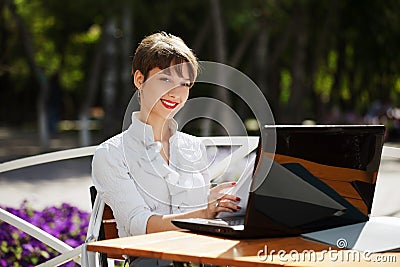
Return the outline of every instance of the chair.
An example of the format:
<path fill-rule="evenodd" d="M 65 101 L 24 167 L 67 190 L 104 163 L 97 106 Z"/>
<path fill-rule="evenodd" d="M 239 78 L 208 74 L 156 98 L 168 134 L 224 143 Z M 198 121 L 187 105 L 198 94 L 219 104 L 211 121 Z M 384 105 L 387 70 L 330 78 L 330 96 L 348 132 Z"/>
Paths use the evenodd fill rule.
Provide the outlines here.
<path fill-rule="evenodd" d="M 116 225 L 116 222 L 111 209 L 106 203 L 104 206 L 101 223 L 97 240 L 103 240 L 117 238 L 119 237 Z M 106 267 L 114 266 L 114 262 L 112 260 L 108 260 L 108 258 L 124 260 L 120 255 L 108 254 L 100 253 L 99 258 L 99 266 Z M 89 188 L 91 198 L 92 208 L 94 208 L 95 203 L 97 196 L 97 191 L 94 185 Z"/>
<path fill-rule="evenodd" d="M 72 260 L 81 265 L 80 257 L 81 247 L 73 248 L 62 241 L 58 239 L 39 228 L 10 213 L 5 210 L 0 208 L 0 220 L 12 225 L 22 231 L 35 238 L 52 248 L 61 253 L 60 255 L 42 264 L 38 265 L 38 267 L 49 267 L 58 266 L 64 263 Z"/>
<path fill-rule="evenodd" d="M 1 220 L 19 229 L 29 235 L 39 240 L 48 246 L 61 253 L 61 254 L 39 265 L 41 267 L 51 267 L 58 266 L 64 263 L 72 260 L 81 265 L 81 257 L 80 257 L 82 246 L 83 245 L 73 248 L 67 244 L 37 227 L 10 213 L 3 209 L 0 209 L 0 220 Z M 2 163 L 0 165 L 0 173 L 40 164 L 69 159 L 94 155 L 93 154 L 96 147 L 97 146 L 86 147 L 55 152 L 34 156 Z"/>

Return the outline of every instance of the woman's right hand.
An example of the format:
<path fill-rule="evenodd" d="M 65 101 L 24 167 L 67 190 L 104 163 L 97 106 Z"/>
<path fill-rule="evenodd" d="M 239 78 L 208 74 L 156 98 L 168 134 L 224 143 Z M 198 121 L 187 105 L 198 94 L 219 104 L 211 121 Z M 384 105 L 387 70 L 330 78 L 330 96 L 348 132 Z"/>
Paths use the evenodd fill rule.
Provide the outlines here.
<path fill-rule="evenodd" d="M 222 183 L 216 186 L 210 190 L 210 194 L 208 198 L 208 205 L 206 211 L 206 218 L 214 218 L 220 212 L 228 212 L 233 213 L 242 208 L 235 203 L 240 201 L 240 198 L 234 195 L 227 194 L 222 192 L 225 189 L 233 187 L 236 185 L 236 182 L 225 182 L 227 183 Z"/>

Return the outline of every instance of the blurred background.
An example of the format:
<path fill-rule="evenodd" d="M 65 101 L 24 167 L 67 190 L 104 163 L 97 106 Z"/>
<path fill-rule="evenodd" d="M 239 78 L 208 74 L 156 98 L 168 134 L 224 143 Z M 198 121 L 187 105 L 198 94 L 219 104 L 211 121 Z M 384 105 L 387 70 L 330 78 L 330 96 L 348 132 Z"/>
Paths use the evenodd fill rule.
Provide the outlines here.
<path fill-rule="evenodd" d="M 221 62 L 239 69 L 255 82 L 267 98 L 278 124 L 299 124 L 307 122 L 323 124 L 385 124 L 387 128 L 387 141 L 398 141 L 400 137 L 400 54 L 398 50 L 400 22 L 400 2 L 396 0 L 377 1 L 373 0 L 328 0 L 324 1 L 310 0 L 296 1 L 292 0 L 268 1 L 254 0 L 238 1 L 218 0 L 198 1 L 126 0 L 106 1 L 2 0 L 0 6 L 0 160 L 4 161 L 42 152 L 96 144 L 121 131 L 124 113 L 134 91 L 130 74 L 132 57 L 139 41 L 148 34 L 163 30 L 181 37 L 195 52 L 200 60 Z M 234 109 L 245 122 L 254 115 L 226 89 L 191 89 L 191 96 L 210 96 L 223 101 Z M 197 133 L 195 124 L 184 130 Z"/>
<path fill-rule="evenodd" d="M 135 90 L 131 82 L 131 61 L 139 41 L 154 32 L 165 31 L 181 37 L 202 61 L 213 61 L 230 65 L 250 77 L 264 94 L 272 110 L 277 124 L 385 124 L 386 130 L 385 142 L 391 146 L 398 146 L 400 139 L 400 1 L 396 0 L 194 0 L 187 1 L 143 0 L 91 0 L 69 1 L 41 0 L 0 0 L 0 163 L 42 153 L 97 144 L 122 131 L 125 112 Z M 26 206 L 38 209 L 67 202 L 87 212 L 91 210 L 89 195 L 91 156 L 38 165 L 0 173 L 0 206 L 16 207 L 20 211 L 29 210 Z M 398 171 L 400 160 L 392 158 L 382 158 L 374 203 L 374 214 L 400 216 L 400 204 Z M 228 90 L 202 84 L 196 84 L 190 91 L 190 97 L 208 97 L 220 100 L 234 110 L 245 124 L 250 135 L 258 132 L 254 124 L 254 115 L 241 99 Z M 184 126 L 184 132 L 202 136 L 226 133 L 221 125 L 198 119 Z M 206 111 L 218 113 L 222 111 L 211 107 L 204 107 Z M 2 223 L 3 233 L 10 232 Z M 68 219 L 63 225 L 70 226 Z M 86 232 L 81 230 L 82 239 Z"/>

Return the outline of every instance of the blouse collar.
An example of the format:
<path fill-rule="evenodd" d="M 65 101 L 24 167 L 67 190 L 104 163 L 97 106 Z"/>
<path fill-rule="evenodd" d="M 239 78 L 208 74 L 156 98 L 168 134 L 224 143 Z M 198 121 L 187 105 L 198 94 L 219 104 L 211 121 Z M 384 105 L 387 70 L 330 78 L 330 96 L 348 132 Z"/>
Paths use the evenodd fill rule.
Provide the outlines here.
<path fill-rule="evenodd" d="M 125 139 L 125 144 L 127 151 L 129 147 L 137 152 L 142 150 L 135 148 L 140 148 L 144 145 L 143 153 L 141 153 L 137 162 L 138 166 L 144 171 L 150 174 L 159 176 L 166 180 L 169 194 L 173 199 L 179 195 L 184 194 L 188 194 L 197 188 L 187 184 L 188 180 L 193 179 L 193 170 L 202 170 L 204 165 L 199 166 L 200 159 L 193 158 L 193 155 L 197 155 L 202 149 L 194 147 L 193 142 L 188 142 L 186 138 L 178 138 L 181 136 L 177 130 L 178 126 L 176 121 L 171 118 L 169 127 L 171 131 L 172 135 L 170 139 L 170 158 L 173 168 L 166 163 L 160 154 L 162 146 L 160 142 L 154 141 L 152 126 L 142 122 L 137 117 L 138 112 L 132 113 L 132 123 L 127 132 L 131 138 Z M 140 184 L 145 177 L 136 177 L 135 180 Z M 129 161 L 126 165 L 130 166 L 133 162 Z M 136 167 L 132 166 L 133 170 Z M 180 169 L 179 174 L 177 169 Z"/>
<path fill-rule="evenodd" d="M 145 149 L 144 153 L 141 153 L 138 163 L 143 170 L 151 174 L 156 174 L 166 180 L 168 189 L 171 196 L 184 192 L 186 189 L 180 185 L 180 175 L 176 171 L 171 169 L 161 156 L 160 151 L 162 147 L 161 143 L 154 141 L 152 126 L 141 121 L 137 117 L 138 112 L 134 112 L 132 115 L 132 123 L 127 132 L 130 136 L 134 137 L 131 139 L 127 139 L 128 142 L 133 141 L 132 145 L 136 146 L 141 143 L 144 145 Z M 171 118 L 169 127 L 171 131 L 172 135 L 170 139 L 170 143 L 177 137 L 177 122 Z M 137 178 L 139 184 L 141 178 Z"/>
<path fill-rule="evenodd" d="M 144 145 L 150 145 L 154 143 L 154 135 L 153 131 L 152 126 L 143 122 L 137 118 L 139 112 L 133 112 L 132 115 L 132 123 L 129 132 L 135 137 L 140 140 L 144 140 Z M 170 119 L 172 120 L 169 120 L 169 128 L 171 132 L 171 136 L 170 141 L 172 141 L 175 137 L 178 127 L 177 123 L 174 119 Z"/>

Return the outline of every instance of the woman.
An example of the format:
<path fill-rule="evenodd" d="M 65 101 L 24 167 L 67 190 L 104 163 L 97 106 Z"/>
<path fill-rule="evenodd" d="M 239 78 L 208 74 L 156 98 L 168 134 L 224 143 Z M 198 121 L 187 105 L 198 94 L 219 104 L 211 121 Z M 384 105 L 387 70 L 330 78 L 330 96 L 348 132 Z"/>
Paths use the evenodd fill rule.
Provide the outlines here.
<path fill-rule="evenodd" d="M 207 172 L 207 159 L 204 147 L 196 137 L 177 131 L 177 125 L 173 117 L 184 105 L 197 75 L 198 63 L 194 54 L 179 37 L 162 32 L 143 38 L 135 53 L 132 66 L 133 83 L 139 92 L 140 111 L 132 113 L 132 123 L 126 131 L 102 143 L 95 152 L 92 164 L 92 177 L 99 194 L 112 209 L 117 223 L 118 232 L 120 237 L 177 229 L 171 222 L 172 219 L 185 218 L 213 218 L 220 212 L 234 212 L 241 208 L 235 204 L 240 199 L 235 196 L 221 193 L 221 190 L 234 186 L 236 183 L 225 183 L 211 189 Z M 160 264 L 153 260 L 148 266 Z M 134 260 L 131 266 L 137 266 Z"/>

